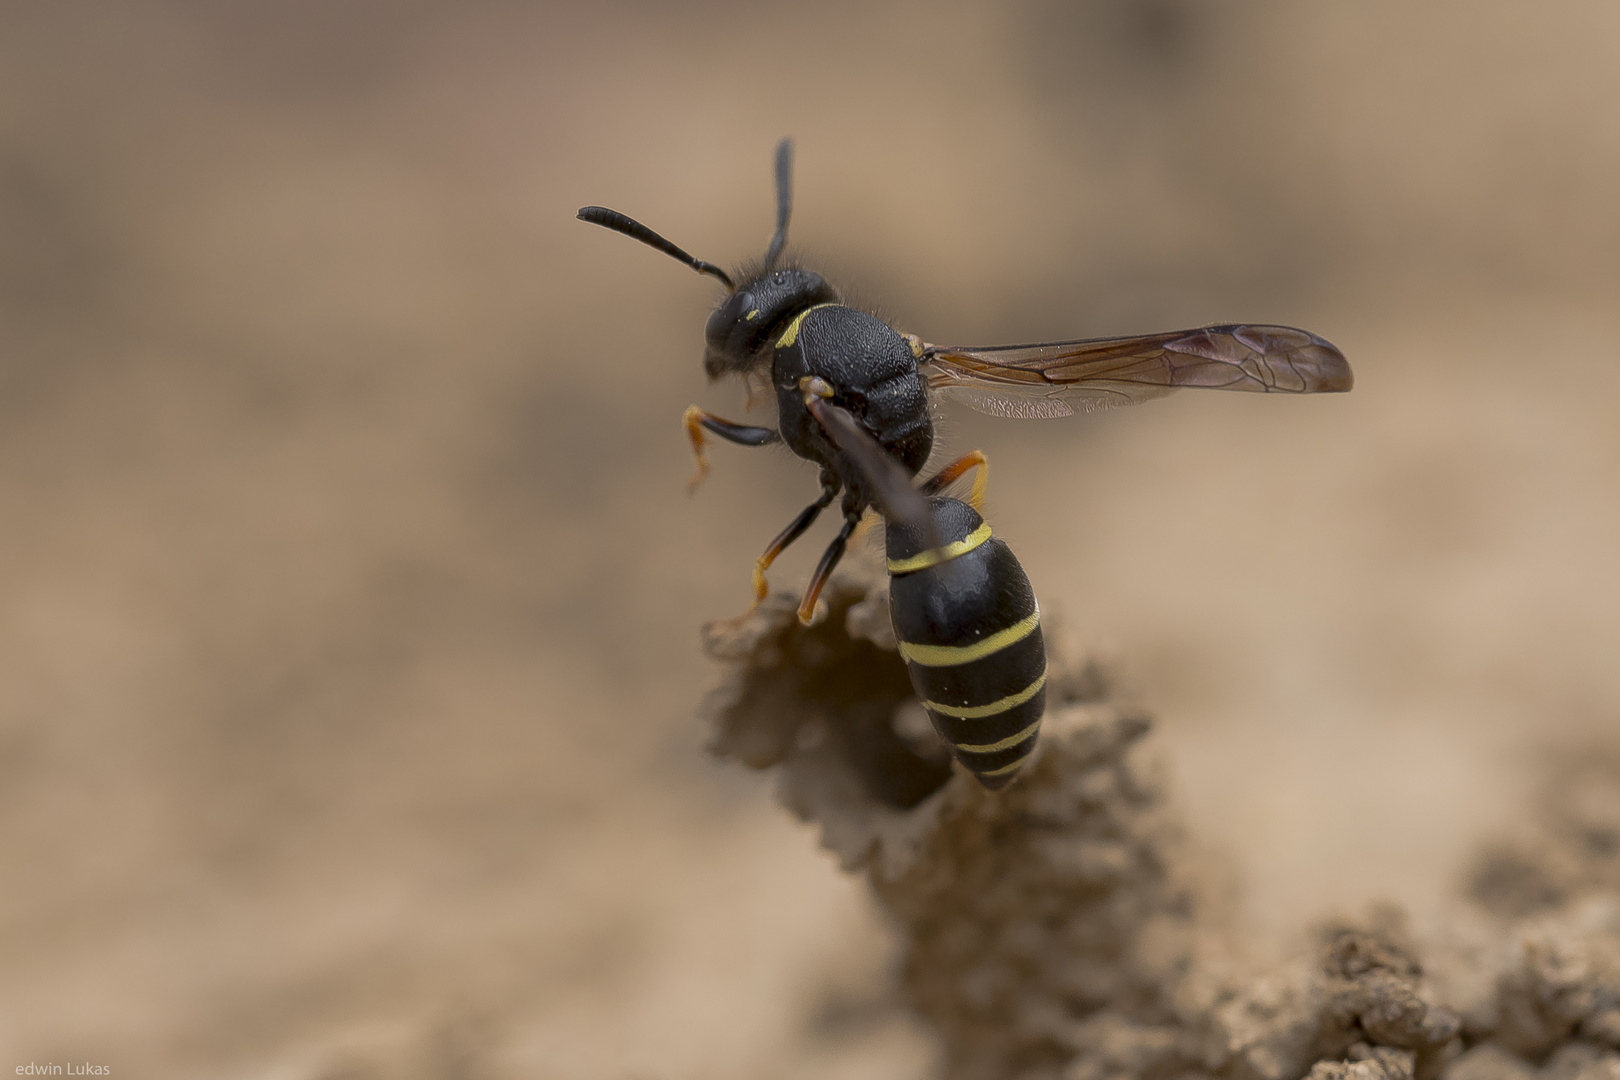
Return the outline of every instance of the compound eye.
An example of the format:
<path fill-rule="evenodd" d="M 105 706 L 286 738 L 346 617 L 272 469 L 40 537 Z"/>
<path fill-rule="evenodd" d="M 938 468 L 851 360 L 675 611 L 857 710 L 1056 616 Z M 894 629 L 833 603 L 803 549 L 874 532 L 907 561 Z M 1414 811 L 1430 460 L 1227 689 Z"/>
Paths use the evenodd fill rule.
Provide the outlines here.
<path fill-rule="evenodd" d="M 735 326 L 750 311 L 757 311 L 757 305 L 752 292 L 738 292 L 731 295 L 711 314 L 706 327 L 706 340 L 710 348 L 718 352 L 725 352 Z"/>

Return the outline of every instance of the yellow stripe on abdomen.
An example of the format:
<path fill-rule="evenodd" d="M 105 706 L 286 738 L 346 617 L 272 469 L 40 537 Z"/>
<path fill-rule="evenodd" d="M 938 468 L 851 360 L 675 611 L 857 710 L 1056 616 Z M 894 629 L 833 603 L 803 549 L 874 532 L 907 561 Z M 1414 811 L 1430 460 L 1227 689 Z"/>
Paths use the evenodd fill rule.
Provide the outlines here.
<path fill-rule="evenodd" d="M 925 708 L 943 715 L 963 719 L 982 719 L 1008 711 L 1033 698 L 1045 685 L 1047 675 L 1044 671 L 1035 681 L 1022 690 L 986 705 L 978 706 L 951 706 L 929 701 L 922 702 Z M 979 751 L 1004 748 L 1001 744 L 990 747 L 959 744 L 964 749 Z"/>
<path fill-rule="evenodd" d="M 903 641 L 899 643 L 899 651 L 905 660 L 927 667 L 953 666 L 968 663 L 996 653 L 1028 637 L 1039 626 L 1039 608 L 1029 616 L 1007 628 L 970 645 L 954 646 L 914 644 Z"/>
<path fill-rule="evenodd" d="M 962 540 L 950 542 L 937 549 L 929 549 L 917 555 L 898 560 L 886 561 L 887 570 L 890 575 L 912 572 L 933 567 L 972 551 L 990 539 L 992 534 L 990 525 L 986 522 Z"/>
<path fill-rule="evenodd" d="M 982 771 L 977 773 L 980 777 L 988 778 L 1006 775 L 1014 772 L 1021 768 L 1029 758 L 1030 754 L 1025 754 L 1012 763 L 995 769 Z M 1033 752 L 1033 744 L 1030 751 Z"/>
<path fill-rule="evenodd" d="M 975 753 L 991 753 L 1011 748 L 1032 737 L 1038 732 L 1041 721 L 1038 719 L 1024 729 L 1004 739 L 988 744 L 972 744 L 960 743 L 954 744 L 958 750 Z"/>

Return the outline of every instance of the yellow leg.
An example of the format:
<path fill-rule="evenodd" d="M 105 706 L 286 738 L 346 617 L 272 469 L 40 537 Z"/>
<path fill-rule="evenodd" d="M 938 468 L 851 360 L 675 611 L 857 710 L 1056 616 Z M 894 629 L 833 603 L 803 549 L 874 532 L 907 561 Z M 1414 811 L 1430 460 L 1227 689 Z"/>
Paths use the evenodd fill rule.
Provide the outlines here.
<path fill-rule="evenodd" d="M 834 474 L 824 471 L 822 477 L 822 496 L 799 513 L 791 523 L 779 534 L 756 560 L 752 578 L 754 597 L 749 607 L 742 613 L 728 622 L 739 623 L 752 614 L 769 594 L 769 587 L 765 574 L 778 556 L 790 545 L 801 536 L 838 494 L 840 484 Z"/>
<path fill-rule="evenodd" d="M 704 447 L 705 440 L 700 422 L 706 414 L 695 404 L 686 409 L 683 415 L 683 421 L 691 446 L 696 465 L 696 471 L 687 483 L 688 493 L 694 492 L 710 472 L 710 465 Z"/>
<path fill-rule="evenodd" d="M 964 455 L 944 468 L 921 487 L 924 493 L 930 495 L 936 494 L 966 473 L 970 469 L 979 468 L 967 501 L 976 511 L 982 511 L 982 504 L 988 480 L 988 459 L 981 450 L 974 450 Z"/>
<path fill-rule="evenodd" d="M 778 441 L 780 437 L 775 429 L 738 424 L 713 415 L 693 404 L 683 413 L 683 423 L 689 439 L 697 468 L 687 485 L 689 492 L 693 492 L 708 475 L 710 467 L 705 450 L 705 430 L 729 441 L 746 446 L 759 446 Z"/>

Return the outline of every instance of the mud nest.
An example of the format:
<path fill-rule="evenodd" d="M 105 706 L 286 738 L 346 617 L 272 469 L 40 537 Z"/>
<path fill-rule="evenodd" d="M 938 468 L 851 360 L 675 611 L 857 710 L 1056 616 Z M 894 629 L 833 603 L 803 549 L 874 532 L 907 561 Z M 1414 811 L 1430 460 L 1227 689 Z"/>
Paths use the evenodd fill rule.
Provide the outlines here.
<path fill-rule="evenodd" d="M 1589 754 L 1546 796 L 1536 832 L 1482 854 L 1446 940 L 1414 942 L 1393 908 L 1361 922 L 1321 925 L 1314 953 L 1271 968 L 1246 965 L 1201 887 L 1200 857 L 1187 843 L 1151 754 L 1151 717 L 1115 700 L 1106 669 L 1049 637 L 1049 708 L 1037 755 L 1012 787 L 992 795 L 950 762 L 913 695 L 890 628 L 884 582 L 845 577 L 826 590 L 829 617 L 811 629 L 797 624 L 793 596 L 775 595 L 744 621 L 709 628 L 704 647 L 726 672 L 704 705 L 718 756 L 777 773 L 782 803 L 821 830 L 821 841 L 850 872 L 863 872 L 904 938 L 899 995 L 937 1033 L 951 1080 L 1196 1080 L 1201 1077 L 1281 1080 L 1620 1080 L 1620 762 Z"/>

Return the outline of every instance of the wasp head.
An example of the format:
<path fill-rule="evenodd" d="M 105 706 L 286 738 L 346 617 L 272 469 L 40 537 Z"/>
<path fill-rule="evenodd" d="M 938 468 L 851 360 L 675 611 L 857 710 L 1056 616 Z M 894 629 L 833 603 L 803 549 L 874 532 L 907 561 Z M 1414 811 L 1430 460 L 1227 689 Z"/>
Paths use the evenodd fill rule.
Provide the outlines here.
<path fill-rule="evenodd" d="M 800 268 L 786 268 L 767 271 L 746 279 L 711 314 L 706 329 L 705 371 L 711 379 L 748 370 L 756 363 L 767 344 L 781 334 L 793 318 L 813 306 L 839 302 L 838 293 L 819 274 Z"/>

